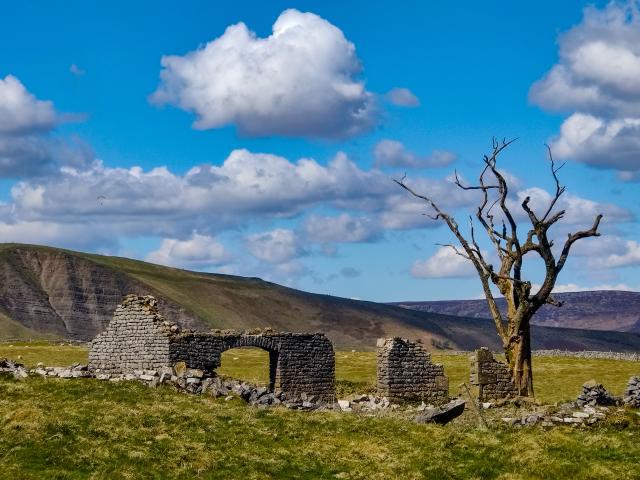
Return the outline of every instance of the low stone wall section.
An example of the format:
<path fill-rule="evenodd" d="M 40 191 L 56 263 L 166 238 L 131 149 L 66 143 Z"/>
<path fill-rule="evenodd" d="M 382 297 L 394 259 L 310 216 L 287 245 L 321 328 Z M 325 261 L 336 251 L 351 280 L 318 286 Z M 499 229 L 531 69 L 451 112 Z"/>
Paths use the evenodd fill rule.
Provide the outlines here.
<path fill-rule="evenodd" d="M 575 358 L 594 359 L 607 359 L 612 360 L 633 361 L 640 362 L 640 353 L 626 352 L 600 351 L 570 351 L 554 349 L 555 350 L 535 350 L 532 352 L 533 356 L 567 357 Z"/>
<path fill-rule="evenodd" d="M 478 397 L 480 401 L 495 400 L 510 398 L 517 395 L 517 390 L 513 381 L 511 373 L 507 365 L 496 360 L 493 356 L 492 352 L 486 347 L 482 347 L 471 355 L 471 370 L 470 383 L 479 387 L 478 390 Z"/>
<path fill-rule="evenodd" d="M 443 365 L 431 363 L 431 355 L 420 344 L 397 337 L 377 340 L 377 386 L 378 394 L 387 398 L 393 402 L 404 402 L 421 401 L 436 405 L 445 403 L 449 400 L 448 389 L 448 379 L 445 375 Z"/>
<path fill-rule="evenodd" d="M 335 356 L 332 344 L 322 333 L 292 333 L 266 332 L 255 334 L 227 331 L 213 333 L 188 331 L 182 332 L 177 325 L 165 319 L 159 314 L 154 297 L 130 295 L 125 298 L 123 302 L 116 310 L 113 318 L 106 331 L 98 335 L 91 344 L 89 359 L 89 367 L 110 374 L 128 373 L 137 370 L 157 370 L 183 361 L 188 368 L 198 369 L 211 373 L 220 366 L 221 354 L 226 350 L 241 347 L 257 347 L 269 351 L 270 365 L 270 390 L 281 390 L 288 398 L 299 398 L 303 393 L 327 401 L 333 401 L 335 397 Z"/>

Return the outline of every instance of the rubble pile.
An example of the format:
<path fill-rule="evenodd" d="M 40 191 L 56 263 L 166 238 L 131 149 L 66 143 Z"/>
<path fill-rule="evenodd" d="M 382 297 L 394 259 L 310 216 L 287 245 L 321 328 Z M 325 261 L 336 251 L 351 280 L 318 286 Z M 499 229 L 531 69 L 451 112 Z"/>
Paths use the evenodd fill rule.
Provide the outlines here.
<path fill-rule="evenodd" d="M 622 400 L 624 404 L 634 408 L 640 408 L 640 376 L 631 377 L 628 383 L 623 396 L 623 400 Z"/>
<path fill-rule="evenodd" d="M 603 385 L 598 383 L 594 380 L 591 380 L 583 384 L 582 391 L 575 402 L 578 407 L 591 406 L 610 406 L 620 404 L 619 400 L 608 392 Z"/>
<path fill-rule="evenodd" d="M 549 427 L 563 425 L 592 425 L 605 418 L 609 411 L 609 407 L 595 407 L 587 405 L 578 410 L 574 410 L 569 403 L 555 413 L 530 412 L 512 417 L 503 417 L 501 420 L 511 426 L 529 426 L 540 425 L 544 427 Z"/>
<path fill-rule="evenodd" d="M 0 361 L 0 373 L 8 373 L 12 374 L 16 379 L 25 378 L 28 376 L 28 372 L 22 364 L 13 361 L 8 359 L 2 358 Z"/>

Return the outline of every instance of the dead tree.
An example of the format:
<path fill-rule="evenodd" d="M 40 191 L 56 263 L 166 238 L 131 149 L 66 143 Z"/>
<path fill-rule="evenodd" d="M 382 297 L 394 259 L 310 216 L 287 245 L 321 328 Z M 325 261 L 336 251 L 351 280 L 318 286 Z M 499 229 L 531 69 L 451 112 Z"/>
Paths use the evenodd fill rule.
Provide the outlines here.
<path fill-rule="evenodd" d="M 557 166 L 547 146 L 552 176 L 555 183 L 555 195 L 541 216 L 530 208 L 530 197 L 525 198 L 521 205 L 531 225 L 523 243 L 518 235 L 518 224 L 508 205 L 509 190 L 505 177 L 497 167 L 498 155 L 515 140 L 500 142 L 494 139 L 492 153 L 483 157 L 485 167 L 480 174 L 478 185 L 464 185 L 456 173 L 455 184 L 463 190 L 477 190 L 482 198 L 474 216 L 485 231 L 498 256 L 500 265 L 497 271 L 484 254 L 476 240 L 473 216 L 470 216 L 470 230 L 468 238 L 463 235 L 454 217 L 442 210 L 430 196 L 416 192 L 405 183 L 405 178 L 394 181 L 414 196 L 426 202 L 435 212 L 431 219 L 444 221 L 456 238 L 460 245 L 447 245 L 459 255 L 472 262 L 480 278 L 483 290 L 517 388 L 521 396 L 534 396 L 533 385 L 530 328 L 531 318 L 544 303 L 560 307 L 562 303 L 553 298 L 552 293 L 557 277 L 564 266 L 574 243 L 583 238 L 599 236 L 598 227 L 603 215 L 598 215 L 590 229 L 569 234 L 557 259 L 552 250 L 553 242 L 548 236 L 549 228 L 562 219 L 565 214 L 564 210 L 554 211 L 559 199 L 565 191 L 558 178 L 558 172 L 564 164 Z M 523 261 L 526 254 L 537 254 L 544 263 L 546 270 L 544 281 L 536 293 L 532 293 L 532 282 L 522 278 Z M 507 301 L 506 319 L 497 304 L 489 282 L 494 284 Z"/>

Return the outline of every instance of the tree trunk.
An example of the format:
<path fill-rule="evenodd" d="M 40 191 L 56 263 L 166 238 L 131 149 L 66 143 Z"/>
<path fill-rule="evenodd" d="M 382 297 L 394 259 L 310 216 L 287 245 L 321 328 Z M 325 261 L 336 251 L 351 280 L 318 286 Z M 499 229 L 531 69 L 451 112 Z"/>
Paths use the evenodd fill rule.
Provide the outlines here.
<path fill-rule="evenodd" d="M 528 322 L 523 322 L 524 325 L 518 333 L 514 335 L 505 349 L 506 358 L 512 373 L 513 380 L 519 396 L 534 397 L 532 366 L 532 359 L 530 337 L 530 328 Z"/>

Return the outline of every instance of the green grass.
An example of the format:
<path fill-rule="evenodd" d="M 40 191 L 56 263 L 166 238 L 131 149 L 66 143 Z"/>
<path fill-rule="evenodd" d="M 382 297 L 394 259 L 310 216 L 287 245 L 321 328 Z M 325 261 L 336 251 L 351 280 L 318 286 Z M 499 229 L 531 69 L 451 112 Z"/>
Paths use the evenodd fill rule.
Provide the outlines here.
<path fill-rule="evenodd" d="M 595 359 L 591 360 L 562 357 L 534 357 L 534 368 L 536 397 L 545 404 L 575 399 L 585 381 L 595 379 L 616 395 L 621 395 L 630 376 L 640 374 L 640 363 L 634 362 Z M 337 351 L 336 356 L 336 376 L 338 396 L 344 396 L 354 393 L 369 393 L 375 391 L 376 369 L 375 352 L 345 352 Z M 29 366 L 35 366 L 39 361 L 48 366 L 61 366 L 87 362 L 87 349 L 81 346 L 63 345 L 53 345 L 42 342 L 31 344 L 15 344 L 11 346 L 0 343 L 0 358 L 5 357 L 14 359 Z M 265 385 L 268 381 L 268 355 L 266 351 L 255 348 L 243 348 L 225 351 L 222 356 L 222 364 L 218 372 L 223 375 Z M 469 383 L 469 359 L 464 355 L 433 355 L 433 361 L 444 364 L 446 373 L 449 378 L 451 396 L 460 393 L 460 383 Z"/>
<path fill-rule="evenodd" d="M 51 344 L 46 342 L 28 343 L 21 342 L 12 344 L 0 344 L 0 358 L 9 358 L 30 367 L 35 367 L 40 361 L 47 366 L 67 366 L 76 363 L 86 364 L 88 359 L 88 352 L 86 347 L 66 344 Z"/>
<path fill-rule="evenodd" d="M 377 417 L 329 412 L 306 413 L 278 409 L 262 410 L 245 406 L 239 399 L 230 401 L 180 394 L 167 387 L 153 390 L 135 382 L 119 384 L 89 380 L 31 379 L 19 381 L 0 377 L 0 478 L 14 479 L 139 479 L 169 478 L 284 479 L 288 478 L 403 479 L 503 478 L 520 479 L 577 478 L 586 479 L 638 479 L 637 460 L 640 456 L 640 424 L 631 412 L 614 424 L 588 430 L 561 428 L 547 432 L 541 429 L 511 429 L 499 428 L 483 431 L 468 425 L 455 423 L 445 426 L 419 425 L 392 415 Z"/>
<path fill-rule="evenodd" d="M 495 479 L 640 479 L 637 463 L 640 456 L 640 417 L 634 411 L 618 412 L 610 422 L 591 428 L 561 427 L 546 431 L 541 428 L 506 429 L 497 418 L 489 430 L 477 430 L 472 413 L 446 426 L 412 424 L 410 414 L 395 411 L 372 415 L 331 412 L 295 412 L 280 408 L 263 410 L 246 406 L 239 398 L 227 402 L 207 396 L 184 395 L 166 386 L 153 390 L 133 381 L 117 384 L 89 379 L 72 380 L 31 378 L 22 382 L 0 375 L 0 479 L 161 479 L 165 478 L 238 479 L 338 478 L 343 479 Z M 538 395 L 551 401 L 574 397 L 583 381 L 593 376 L 618 394 L 630 373 L 638 373 L 638 363 L 612 361 L 536 358 Z M 338 388 L 371 389 L 375 380 L 375 356 L 369 352 L 336 352 Z M 22 357 L 25 363 L 67 364 L 86 361 L 86 349 L 79 347 L 36 345 L 0 345 L 0 356 Z M 257 382 L 267 380 L 267 354 L 257 349 L 234 349 L 224 353 L 220 373 Z M 464 356 L 438 356 L 434 359 L 445 364 L 453 388 L 468 377 L 468 359 Z"/>

